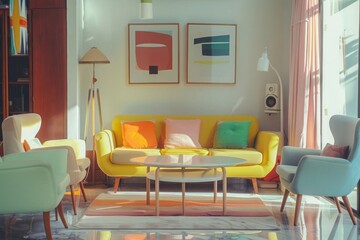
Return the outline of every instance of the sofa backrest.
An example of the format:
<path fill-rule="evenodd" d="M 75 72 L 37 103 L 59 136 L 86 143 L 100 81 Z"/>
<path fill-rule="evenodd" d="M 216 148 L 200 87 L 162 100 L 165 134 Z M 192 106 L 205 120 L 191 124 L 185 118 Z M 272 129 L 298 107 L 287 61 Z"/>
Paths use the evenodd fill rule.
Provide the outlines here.
<path fill-rule="evenodd" d="M 213 140 L 216 129 L 217 123 L 220 121 L 252 121 L 250 128 L 248 142 L 248 147 L 254 147 L 255 141 L 256 136 L 259 130 L 259 126 L 258 121 L 255 117 L 251 116 L 243 115 L 118 115 L 113 118 L 112 123 L 112 129 L 115 135 L 116 147 L 120 147 L 123 145 L 123 141 L 121 125 L 122 122 L 131 121 L 139 121 L 150 120 L 156 122 L 156 133 L 158 141 L 158 147 L 161 148 L 164 146 L 165 130 L 165 121 L 167 118 L 174 119 L 201 119 L 201 125 L 199 141 L 203 148 L 212 148 L 213 144 Z"/>

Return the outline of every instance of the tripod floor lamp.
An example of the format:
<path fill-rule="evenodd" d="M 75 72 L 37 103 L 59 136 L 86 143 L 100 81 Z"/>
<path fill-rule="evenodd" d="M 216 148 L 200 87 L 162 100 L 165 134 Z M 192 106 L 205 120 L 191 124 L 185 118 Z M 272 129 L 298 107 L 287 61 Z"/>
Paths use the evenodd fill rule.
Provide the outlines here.
<path fill-rule="evenodd" d="M 100 50 L 95 47 L 93 47 L 86 52 L 84 56 L 80 59 L 79 64 L 93 64 L 93 75 L 91 85 L 88 92 L 88 98 L 86 110 L 85 124 L 84 135 L 84 140 L 87 141 L 87 137 L 89 120 L 89 113 L 91 109 L 91 118 L 92 148 L 92 162 L 91 175 L 93 183 L 95 182 L 95 162 L 96 164 L 95 157 L 95 140 L 94 142 L 95 131 L 95 87 L 97 80 L 95 73 L 95 64 L 107 64 L 111 62 L 108 59 Z M 102 130 L 102 117 L 100 97 L 100 93 L 98 87 L 96 90 L 96 94 L 98 105 L 99 120 L 100 126 L 100 130 Z"/>

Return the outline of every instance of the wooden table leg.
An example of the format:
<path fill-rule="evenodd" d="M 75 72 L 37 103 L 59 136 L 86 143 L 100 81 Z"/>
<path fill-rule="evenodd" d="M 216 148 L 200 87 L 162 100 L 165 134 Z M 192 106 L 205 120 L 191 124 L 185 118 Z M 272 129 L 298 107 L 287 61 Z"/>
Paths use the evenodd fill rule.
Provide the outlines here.
<path fill-rule="evenodd" d="M 218 187 L 217 189 L 218 184 L 217 181 L 214 181 L 213 186 L 214 190 L 213 188 L 214 193 L 214 197 L 213 202 L 216 203 L 217 201 L 217 191 Z M 215 169 L 214 167 L 214 175 L 216 175 L 217 171 L 216 167 Z"/>
<path fill-rule="evenodd" d="M 182 212 L 184 216 L 185 214 L 185 182 L 182 182 Z M 183 179 L 185 174 L 185 170 L 183 167 L 182 169 L 182 177 Z"/>
<path fill-rule="evenodd" d="M 150 180 L 147 176 L 146 178 L 146 204 L 149 205 L 150 203 Z M 147 173 L 149 173 L 150 169 L 150 167 L 147 167 Z"/>
<path fill-rule="evenodd" d="M 223 215 L 227 214 L 226 213 L 226 203 L 227 187 L 227 182 L 226 171 L 225 167 L 222 167 L 223 177 Z"/>
<path fill-rule="evenodd" d="M 184 216 L 185 214 L 185 182 L 182 182 L 182 210 Z"/>
<path fill-rule="evenodd" d="M 159 216 L 159 172 L 160 168 L 158 167 L 155 172 L 155 196 L 156 206 L 155 208 L 156 216 Z"/>

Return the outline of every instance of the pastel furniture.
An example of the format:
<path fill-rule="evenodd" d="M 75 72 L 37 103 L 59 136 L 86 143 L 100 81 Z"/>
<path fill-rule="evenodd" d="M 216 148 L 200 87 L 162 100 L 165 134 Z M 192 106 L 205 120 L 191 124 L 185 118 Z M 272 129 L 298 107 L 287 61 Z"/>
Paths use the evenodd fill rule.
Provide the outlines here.
<path fill-rule="evenodd" d="M 303 195 L 309 195 L 329 197 L 335 197 L 335 201 L 340 213 L 341 209 L 337 197 L 342 197 L 345 205 L 354 225 L 356 224 L 356 220 L 351 208 L 347 195 L 352 192 L 359 180 L 360 176 L 360 126 L 359 119 L 347 116 L 339 115 L 335 115 L 330 118 L 330 127 L 334 140 L 333 148 L 329 151 L 301 148 L 286 146 L 283 149 L 281 163 L 277 166 L 276 170 L 280 177 L 280 180 L 285 189 L 282 203 L 280 211 L 283 211 L 287 199 L 290 192 L 296 194 L 296 203 L 294 221 L 294 225 L 297 225 Z M 349 152 L 348 156 L 344 156 L 339 149 L 345 149 L 349 147 Z"/>
<path fill-rule="evenodd" d="M 45 232 L 48 240 L 52 239 L 50 223 L 50 211 L 56 208 L 59 213 L 60 217 L 65 228 L 68 227 L 65 219 L 61 202 L 67 187 L 70 181 L 70 177 L 67 173 L 67 150 L 63 149 L 53 149 L 51 150 L 40 150 L 28 152 L 9 154 L 0 159 L 0 189 L 1 193 L 0 202 L 0 213 L 5 214 L 28 213 L 43 212 L 43 217 Z"/>
<path fill-rule="evenodd" d="M 39 114 L 33 113 L 27 113 L 25 114 L 21 114 L 10 116 L 4 119 L 2 124 L 3 138 L 3 144 L 4 154 L 18 153 L 20 152 L 31 151 L 35 149 L 67 149 L 68 151 L 67 160 L 68 158 L 67 167 L 67 172 L 70 177 L 69 187 L 70 189 L 74 214 L 77 214 L 76 209 L 75 194 L 74 189 L 79 183 L 84 200 L 87 202 L 83 184 L 87 173 L 87 169 L 90 165 L 90 160 L 86 156 L 85 141 L 80 139 L 62 139 L 46 141 L 42 143 L 36 137 L 37 134 L 41 126 L 41 118 Z"/>
<path fill-rule="evenodd" d="M 154 167 L 155 169 L 147 172 L 146 179 L 146 198 L 147 204 L 150 204 L 150 180 L 155 180 L 155 212 L 158 217 L 159 215 L 159 181 L 182 183 L 182 210 L 184 216 L 185 210 L 185 183 L 204 182 L 214 182 L 214 202 L 216 202 L 217 190 L 217 180 L 223 180 L 223 216 L 226 212 L 227 179 L 225 167 L 230 166 L 238 165 L 245 162 L 243 159 L 231 157 L 208 156 L 194 155 L 163 155 L 159 156 L 153 156 L 139 157 L 131 159 L 131 162 L 143 165 L 149 167 Z"/>
<path fill-rule="evenodd" d="M 244 164 L 226 168 L 227 176 L 233 178 L 246 178 L 252 180 L 254 191 L 258 193 L 257 183 L 256 179 L 265 177 L 274 167 L 276 158 L 279 139 L 277 135 L 271 132 L 265 131 L 259 131 L 259 125 L 257 119 L 252 116 L 224 115 L 152 115 L 118 115 L 113 118 L 112 123 L 112 128 L 98 132 L 95 136 L 95 143 L 98 167 L 108 176 L 115 178 L 114 189 L 116 193 L 121 178 L 136 176 L 141 176 L 145 177 L 147 173 L 146 167 L 138 164 L 131 163 L 130 159 L 137 157 L 159 155 L 175 155 L 179 154 L 220 156 L 237 157 L 246 160 Z M 188 120 L 199 120 L 200 126 L 199 137 L 198 142 L 202 148 L 187 148 L 183 147 L 179 148 L 169 148 L 164 146 L 165 136 L 165 122 L 167 119 Z M 242 149 L 228 149 L 214 148 L 214 137 L 218 123 L 225 121 L 250 121 L 250 125 L 247 142 L 247 147 Z M 134 148 L 124 147 L 123 125 L 127 122 L 142 121 L 147 120 L 155 123 L 155 129 L 157 145 L 146 148 Z"/>

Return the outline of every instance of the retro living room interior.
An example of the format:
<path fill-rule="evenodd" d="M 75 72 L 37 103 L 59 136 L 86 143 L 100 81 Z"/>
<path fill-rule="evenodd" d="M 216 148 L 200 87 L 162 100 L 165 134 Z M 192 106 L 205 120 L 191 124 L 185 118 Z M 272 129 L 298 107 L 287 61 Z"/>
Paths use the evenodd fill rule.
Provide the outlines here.
<path fill-rule="evenodd" d="M 176 239 L 358 239 L 360 206 L 358 187 L 360 173 L 359 72 L 359 0 L 86 0 L 0 0 L 0 61 L 1 95 L 0 222 L 0 239 L 121 239 L 125 240 Z"/>

